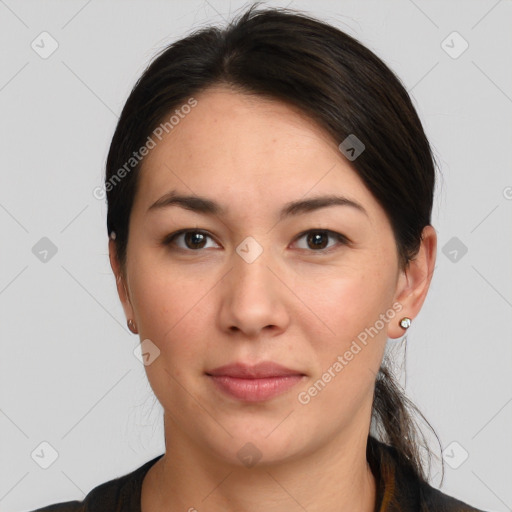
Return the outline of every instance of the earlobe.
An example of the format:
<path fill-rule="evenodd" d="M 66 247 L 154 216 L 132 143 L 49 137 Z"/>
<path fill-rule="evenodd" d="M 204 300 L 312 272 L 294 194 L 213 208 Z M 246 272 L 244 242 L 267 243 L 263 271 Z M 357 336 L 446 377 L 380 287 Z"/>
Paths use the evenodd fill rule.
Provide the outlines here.
<path fill-rule="evenodd" d="M 430 224 L 423 229 L 421 242 L 419 250 L 417 254 L 413 259 L 409 261 L 407 266 L 401 273 L 398 280 L 396 290 L 395 301 L 401 304 L 402 308 L 399 316 L 390 323 L 388 329 L 388 337 L 394 339 L 401 337 L 412 321 L 418 314 L 426 298 L 429 289 L 435 266 L 437 245 L 437 236 L 434 228 Z M 403 318 L 408 318 L 410 322 L 406 321 L 402 323 Z"/>

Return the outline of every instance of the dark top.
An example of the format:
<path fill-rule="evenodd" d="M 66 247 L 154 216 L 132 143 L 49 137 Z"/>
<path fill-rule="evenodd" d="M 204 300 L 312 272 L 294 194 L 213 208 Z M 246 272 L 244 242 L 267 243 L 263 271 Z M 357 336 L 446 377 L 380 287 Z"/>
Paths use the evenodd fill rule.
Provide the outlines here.
<path fill-rule="evenodd" d="M 399 460 L 395 449 L 369 436 L 367 447 L 367 460 L 376 479 L 377 491 L 375 512 L 484 512 L 445 494 L 423 482 L 413 473 L 409 467 Z M 161 454 L 132 472 L 102 484 L 92 489 L 82 501 L 74 501 L 58 503 L 38 509 L 32 512 L 141 512 L 141 490 L 144 477 L 148 471 L 164 454 Z"/>

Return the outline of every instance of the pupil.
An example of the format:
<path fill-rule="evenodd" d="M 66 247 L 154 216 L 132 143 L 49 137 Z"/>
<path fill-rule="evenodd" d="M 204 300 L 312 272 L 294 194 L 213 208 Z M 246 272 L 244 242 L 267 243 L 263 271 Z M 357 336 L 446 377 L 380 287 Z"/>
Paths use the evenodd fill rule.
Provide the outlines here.
<path fill-rule="evenodd" d="M 187 242 L 191 240 L 191 245 L 196 246 L 197 244 L 201 244 L 204 238 L 204 235 L 200 233 L 188 233 L 186 234 L 187 240 Z"/>
<path fill-rule="evenodd" d="M 325 244 L 323 244 L 322 245 L 321 240 L 323 236 L 325 239 L 324 233 L 314 233 L 309 236 L 309 241 L 313 240 L 314 247 L 317 248 L 324 248 L 325 246 Z"/>

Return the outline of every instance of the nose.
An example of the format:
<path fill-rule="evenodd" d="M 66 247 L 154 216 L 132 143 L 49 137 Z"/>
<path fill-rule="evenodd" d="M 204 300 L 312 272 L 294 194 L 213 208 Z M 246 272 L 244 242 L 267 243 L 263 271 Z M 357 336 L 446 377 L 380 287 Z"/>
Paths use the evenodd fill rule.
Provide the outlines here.
<path fill-rule="evenodd" d="M 233 253 L 231 270 L 222 281 L 222 302 L 220 314 L 220 320 L 224 330 L 243 333 L 247 337 L 260 338 L 266 331 L 275 335 L 286 330 L 289 323 L 289 317 L 286 306 L 286 301 L 290 299 L 291 293 L 283 282 L 285 280 L 278 270 L 279 266 L 268 257 L 265 251 L 253 261 L 244 258 L 237 253 Z"/>

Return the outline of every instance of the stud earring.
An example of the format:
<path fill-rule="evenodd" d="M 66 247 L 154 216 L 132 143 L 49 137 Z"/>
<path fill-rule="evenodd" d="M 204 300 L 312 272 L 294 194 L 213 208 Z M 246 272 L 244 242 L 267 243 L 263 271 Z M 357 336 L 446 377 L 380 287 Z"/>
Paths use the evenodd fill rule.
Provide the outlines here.
<path fill-rule="evenodd" d="M 132 319 L 128 319 L 127 321 L 127 325 L 130 331 L 135 334 L 138 334 L 137 328 L 135 323 Z"/>
<path fill-rule="evenodd" d="M 401 319 L 399 323 L 402 328 L 404 329 L 408 329 L 410 327 L 411 323 L 411 319 L 407 317 L 405 317 Z"/>

